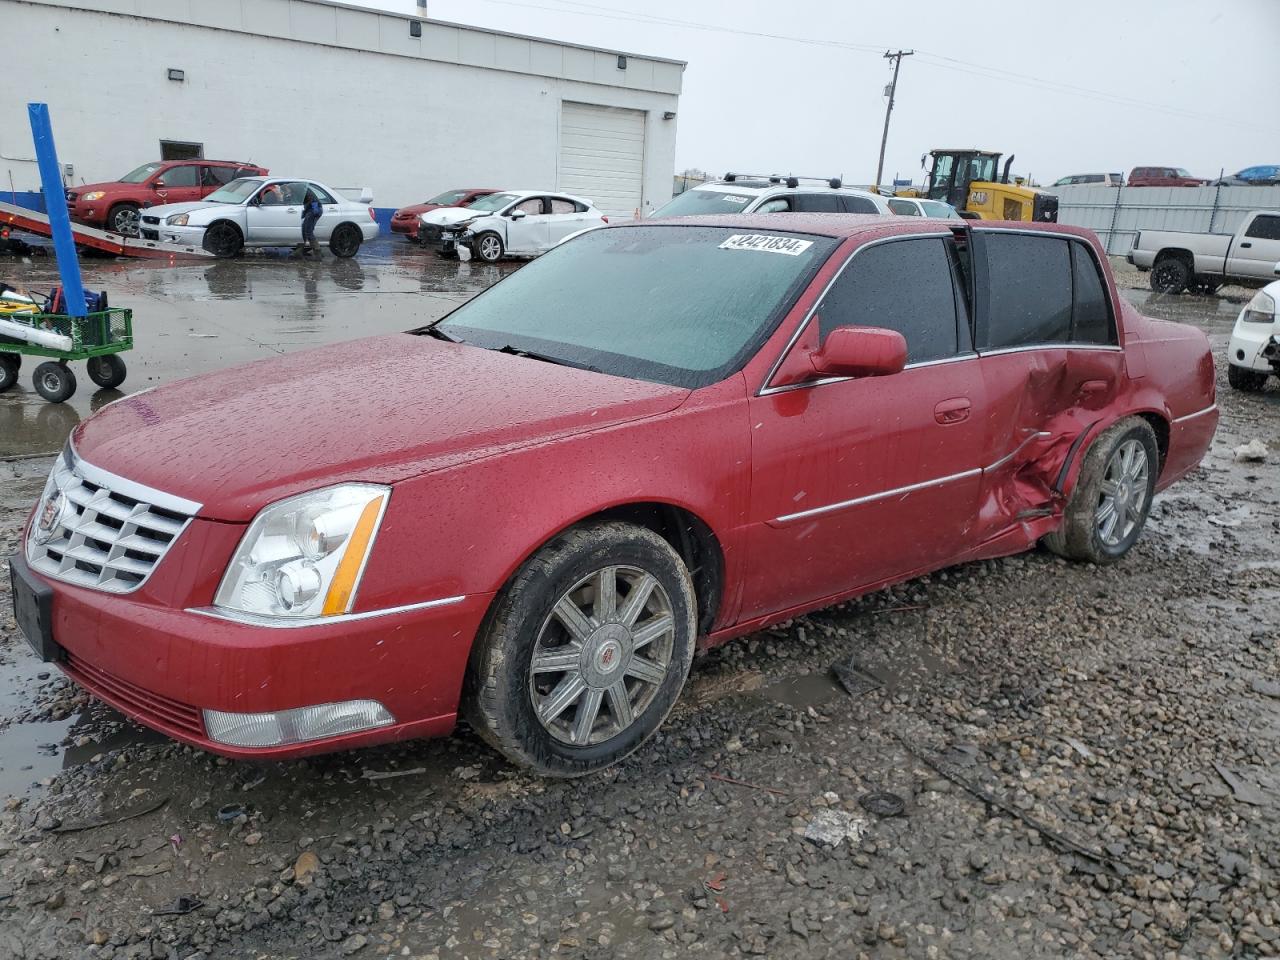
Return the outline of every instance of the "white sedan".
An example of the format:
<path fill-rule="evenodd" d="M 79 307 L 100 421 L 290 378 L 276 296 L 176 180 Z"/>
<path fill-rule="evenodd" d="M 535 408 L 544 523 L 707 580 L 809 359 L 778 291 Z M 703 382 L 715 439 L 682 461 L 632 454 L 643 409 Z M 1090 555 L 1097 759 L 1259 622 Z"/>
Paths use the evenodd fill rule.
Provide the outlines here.
<path fill-rule="evenodd" d="M 953 219 L 961 219 L 959 212 L 950 204 L 942 201 L 923 198 L 895 198 L 887 198 L 888 205 L 893 214 L 903 216 L 912 216 Z"/>
<path fill-rule="evenodd" d="M 1238 315 L 1227 349 L 1228 380 L 1231 387 L 1244 392 L 1258 392 L 1264 388 L 1270 375 L 1280 376 L 1280 281 L 1275 281 L 1260 289 Z M 1280 262 L 1274 266 L 1274 274 L 1280 277 Z"/>
<path fill-rule="evenodd" d="M 532 190 L 514 190 L 486 196 L 463 208 L 446 208 L 423 213 L 420 218 L 419 239 L 443 256 L 475 256 L 484 262 L 494 262 L 507 255 L 538 256 L 571 234 L 609 222 L 607 217 L 588 200 L 570 195 Z"/>
<path fill-rule="evenodd" d="M 314 230 L 318 242 L 328 246 L 336 257 L 353 257 L 365 240 L 375 239 L 380 231 L 372 208 L 366 205 L 373 199 L 366 189 L 358 203 L 347 199 L 315 180 L 260 176 L 235 179 L 202 200 L 143 208 L 139 226 L 142 238 L 167 243 L 200 247 L 221 258 L 235 257 L 245 248 L 295 246 L 302 243 L 302 205 L 309 190 L 320 200 L 323 212 Z"/>

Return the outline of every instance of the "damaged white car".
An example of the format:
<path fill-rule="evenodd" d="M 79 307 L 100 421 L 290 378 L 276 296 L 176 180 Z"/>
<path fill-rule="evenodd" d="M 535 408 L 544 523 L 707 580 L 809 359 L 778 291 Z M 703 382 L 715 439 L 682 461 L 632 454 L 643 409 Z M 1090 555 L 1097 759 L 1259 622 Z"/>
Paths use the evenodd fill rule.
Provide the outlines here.
<path fill-rule="evenodd" d="M 1227 353 L 1229 385 L 1242 392 L 1258 392 L 1264 388 L 1269 376 L 1280 375 L 1280 326 L 1277 322 L 1277 305 L 1280 301 L 1280 281 L 1276 281 L 1259 290 L 1239 314 L 1228 345 Z M 1280 277 L 1280 263 L 1276 263 L 1274 271 Z"/>
<path fill-rule="evenodd" d="M 418 237 L 421 242 L 446 258 L 458 256 L 468 260 L 472 255 L 485 262 L 495 262 L 505 256 L 539 256 L 570 235 L 591 227 L 607 224 L 609 219 L 589 200 L 565 194 L 531 190 L 517 190 L 494 194 L 481 198 L 465 208 L 445 208 L 422 214 Z"/>

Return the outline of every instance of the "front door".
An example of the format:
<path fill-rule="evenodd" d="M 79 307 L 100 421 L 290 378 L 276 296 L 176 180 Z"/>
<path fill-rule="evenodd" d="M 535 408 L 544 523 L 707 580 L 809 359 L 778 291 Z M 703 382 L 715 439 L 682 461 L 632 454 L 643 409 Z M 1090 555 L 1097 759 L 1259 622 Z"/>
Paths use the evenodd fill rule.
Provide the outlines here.
<path fill-rule="evenodd" d="M 291 245 L 301 243 L 301 218 L 302 202 L 306 189 L 306 183 L 281 181 L 269 184 L 261 190 L 248 207 L 246 214 L 247 222 L 246 243 L 260 245 Z"/>
<path fill-rule="evenodd" d="M 508 253 L 531 255 L 535 255 L 543 252 L 550 247 L 550 226 L 549 199 L 542 197 L 532 197 L 518 203 L 508 212 L 507 239 L 506 248 Z"/>
<path fill-rule="evenodd" d="M 1228 261 L 1227 270 L 1228 274 L 1271 280 L 1275 278 L 1274 270 L 1276 263 L 1280 261 L 1280 214 L 1261 213 L 1256 215 L 1245 231 L 1244 235 L 1234 244 Z"/>
<path fill-rule="evenodd" d="M 985 419 L 982 378 L 972 350 L 963 299 L 958 295 L 949 234 L 896 239 L 857 250 L 825 294 L 790 350 L 812 352 L 832 328 L 845 325 L 887 327 L 903 333 L 908 345 L 908 367 L 899 374 L 874 378 L 836 378 L 818 382 L 779 384 L 778 375 L 750 403 L 752 470 L 749 578 L 742 611 L 744 620 L 821 600 L 879 582 L 942 566 L 965 549 L 980 487 L 980 451 Z"/>
<path fill-rule="evenodd" d="M 200 166 L 193 164 L 183 164 L 165 169 L 153 181 L 153 189 L 157 198 L 153 205 L 172 204 L 199 200 L 203 196 Z"/>

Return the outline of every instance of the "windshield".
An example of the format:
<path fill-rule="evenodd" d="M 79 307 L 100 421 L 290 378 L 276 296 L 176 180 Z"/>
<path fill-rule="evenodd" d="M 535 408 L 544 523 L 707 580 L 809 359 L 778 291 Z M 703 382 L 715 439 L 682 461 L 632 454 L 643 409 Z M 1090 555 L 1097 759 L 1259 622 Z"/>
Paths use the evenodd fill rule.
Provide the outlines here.
<path fill-rule="evenodd" d="M 688 216 L 709 214 L 713 215 L 739 213 L 745 210 L 753 198 L 750 194 L 727 193 L 716 190 L 694 189 L 678 195 L 654 212 L 653 217 Z"/>
<path fill-rule="evenodd" d="M 926 217 L 939 218 L 959 218 L 958 212 L 949 204 L 932 200 L 922 200 L 920 203 Z"/>
<path fill-rule="evenodd" d="M 1189 171 L 1184 168 L 1175 168 L 1175 176 L 1181 177 L 1188 178 L 1192 176 Z"/>
<path fill-rule="evenodd" d="M 133 170 L 121 178 L 118 182 L 129 183 L 140 183 L 144 181 L 154 173 L 162 164 L 158 162 L 152 162 L 141 166 Z"/>
<path fill-rule="evenodd" d="M 251 197 L 262 184 L 260 180 L 246 179 L 236 179 L 208 196 L 204 199 L 209 202 L 237 204 L 243 203 Z"/>
<path fill-rule="evenodd" d="M 591 231 L 547 253 L 451 313 L 437 328 L 447 336 L 490 349 L 515 348 L 619 376 L 693 388 L 716 382 L 736 370 L 756 350 L 837 243 L 834 239 L 781 231 L 754 233 L 727 228 L 648 225 Z"/>
<path fill-rule="evenodd" d="M 512 193 L 499 193 L 482 197 L 467 205 L 468 209 L 484 212 L 497 212 L 507 205 L 519 199 L 519 195 Z"/>
<path fill-rule="evenodd" d="M 445 206 L 453 206 L 457 204 L 466 196 L 468 191 L 462 190 L 452 190 L 440 194 L 424 202 L 424 203 Z"/>

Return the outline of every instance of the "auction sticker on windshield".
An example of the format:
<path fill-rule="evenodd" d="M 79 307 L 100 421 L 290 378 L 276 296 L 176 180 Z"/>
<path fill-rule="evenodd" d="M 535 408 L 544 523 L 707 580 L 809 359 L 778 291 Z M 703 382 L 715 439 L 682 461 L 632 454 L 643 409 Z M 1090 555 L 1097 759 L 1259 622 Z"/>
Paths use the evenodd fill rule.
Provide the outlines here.
<path fill-rule="evenodd" d="M 730 236 L 719 245 L 721 249 L 747 250 L 776 253 L 794 256 L 800 255 L 812 245 L 812 241 L 798 239 L 787 237 L 754 234 L 736 235 Z"/>

